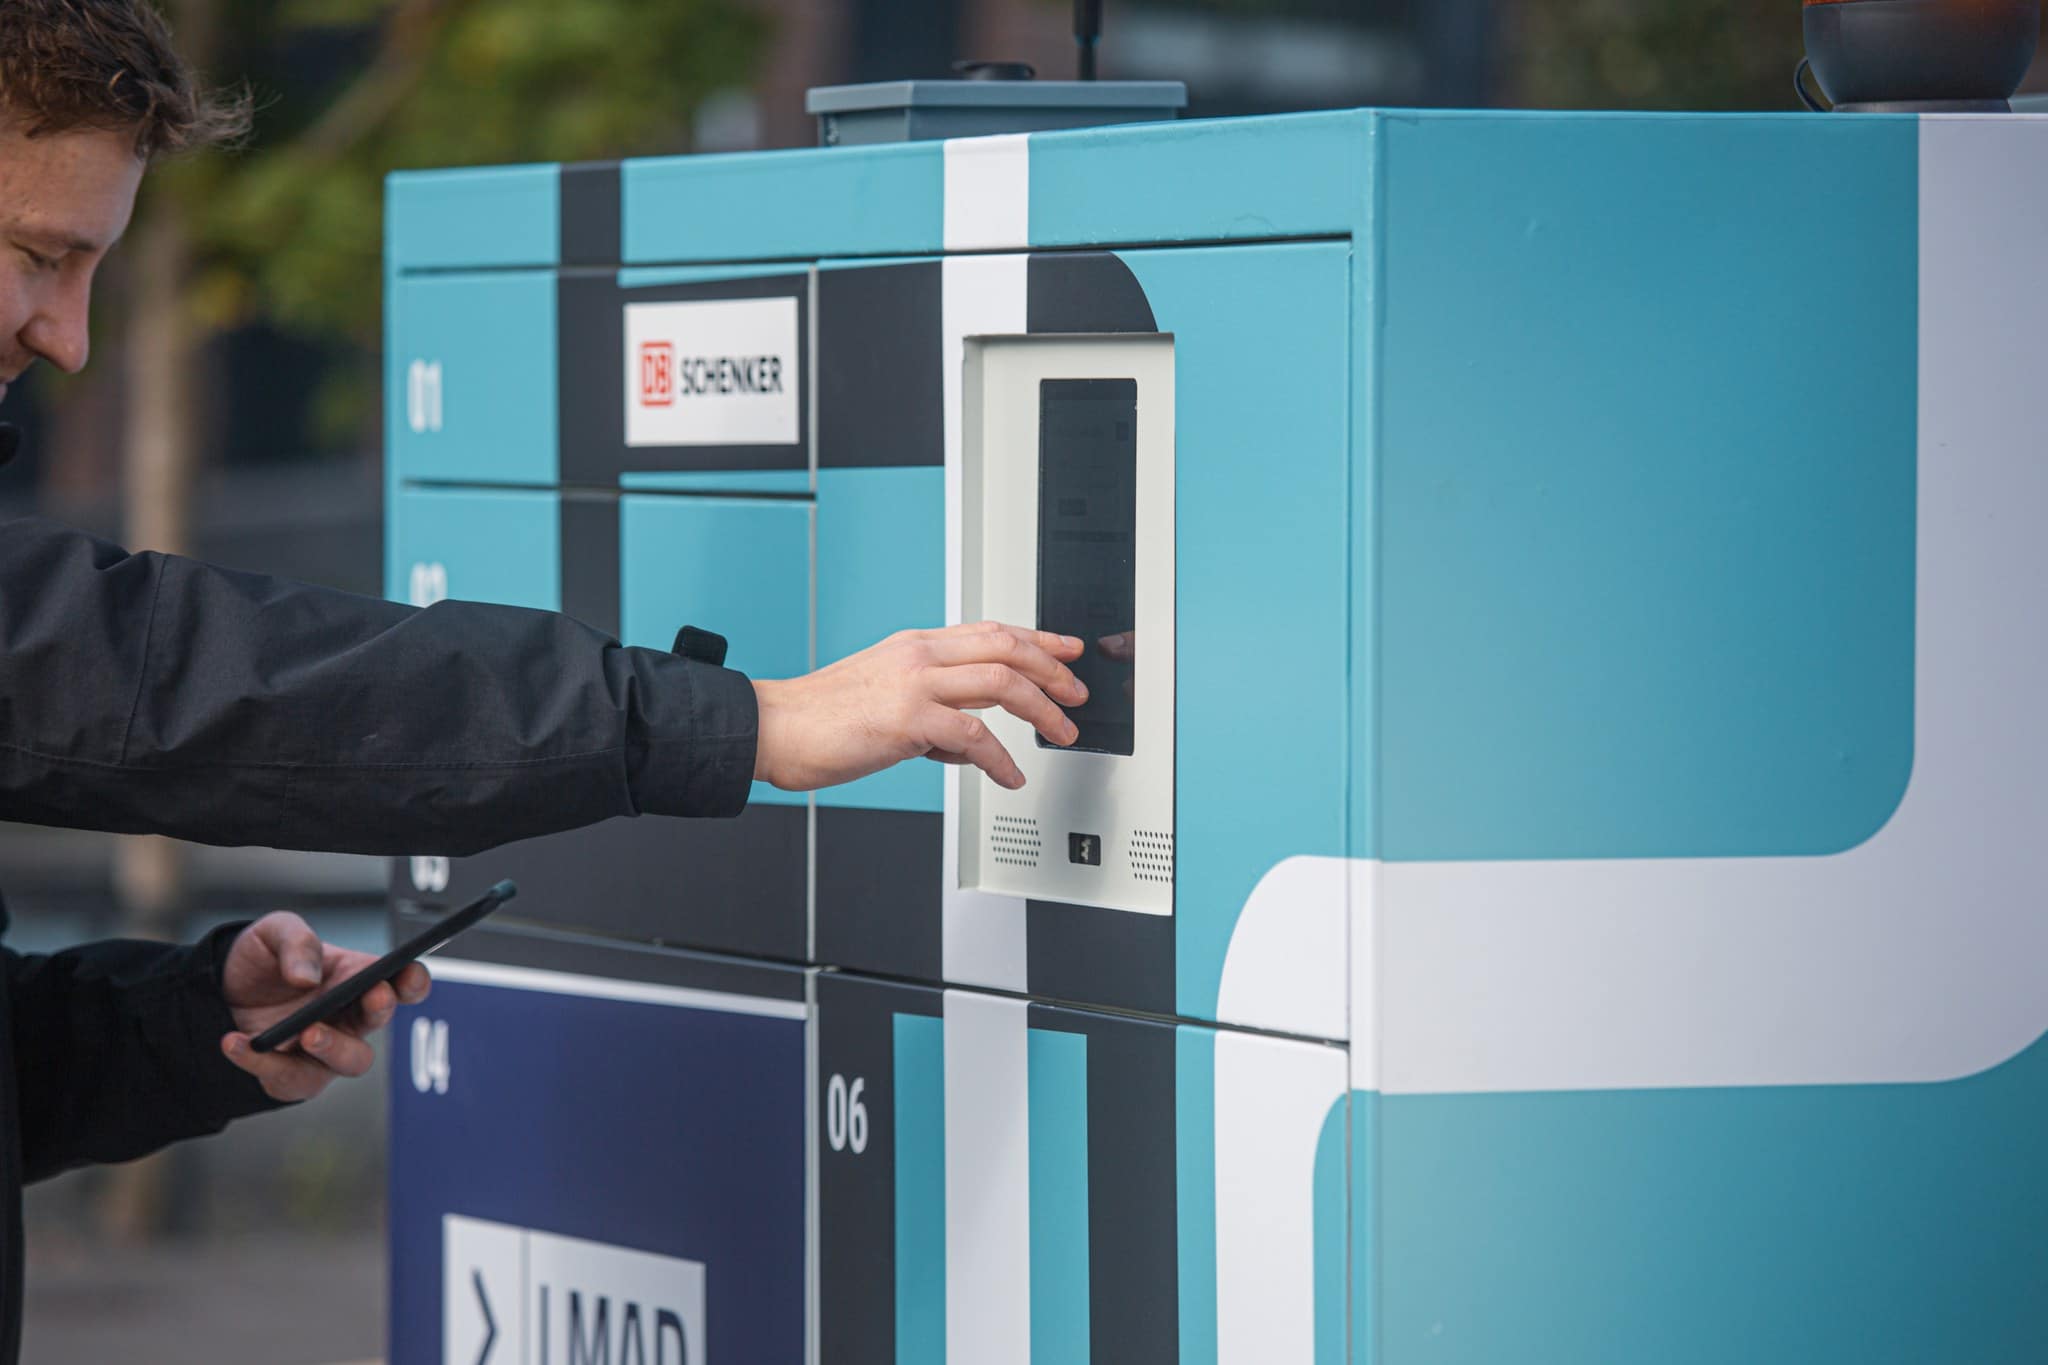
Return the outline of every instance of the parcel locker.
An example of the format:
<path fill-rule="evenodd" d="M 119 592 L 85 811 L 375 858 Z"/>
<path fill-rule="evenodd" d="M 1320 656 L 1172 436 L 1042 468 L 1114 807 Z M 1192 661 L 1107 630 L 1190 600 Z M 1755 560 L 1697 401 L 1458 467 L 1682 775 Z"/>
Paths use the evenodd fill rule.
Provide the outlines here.
<path fill-rule="evenodd" d="M 512 871 L 552 908 L 524 946 L 536 968 L 578 973 L 570 942 L 588 933 L 750 972 L 795 963 L 805 986 L 806 1358 L 831 1361 L 1780 1362 L 2026 1359 L 2045 1332 L 2031 1211 L 2043 1204 L 2041 853 L 2048 463 L 2038 458 L 2037 318 L 2047 312 L 2048 118 L 1351 111 L 506 172 L 403 176 L 390 250 L 394 312 L 410 337 L 434 275 L 529 270 L 555 279 L 556 482 L 487 492 L 411 474 L 427 439 L 396 454 L 391 590 L 553 604 L 658 648 L 684 623 L 720 632 L 757 676 L 833 663 L 891 633 L 996 614 L 1089 637 L 1083 744 L 1063 752 L 994 717 L 1033 779 L 1019 794 L 921 762 L 800 800 L 767 791 L 728 825 L 624 822 L 447 867 L 400 862 L 401 906 L 441 903 Z M 471 263 L 448 228 L 480 200 L 554 223 L 482 232 Z M 434 410 L 395 382 L 393 422 Z"/>

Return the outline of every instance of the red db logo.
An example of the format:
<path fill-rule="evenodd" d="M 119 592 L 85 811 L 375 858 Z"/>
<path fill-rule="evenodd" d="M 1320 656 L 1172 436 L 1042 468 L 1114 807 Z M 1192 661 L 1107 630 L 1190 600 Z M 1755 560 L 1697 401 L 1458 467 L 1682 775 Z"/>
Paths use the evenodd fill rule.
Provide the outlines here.
<path fill-rule="evenodd" d="M 661 341 L 642 342 L 639 349 L 639 400 L 642 406 L 661 407 L 670 406 L 673 402 L 675 377 L 673 344 Z"/>

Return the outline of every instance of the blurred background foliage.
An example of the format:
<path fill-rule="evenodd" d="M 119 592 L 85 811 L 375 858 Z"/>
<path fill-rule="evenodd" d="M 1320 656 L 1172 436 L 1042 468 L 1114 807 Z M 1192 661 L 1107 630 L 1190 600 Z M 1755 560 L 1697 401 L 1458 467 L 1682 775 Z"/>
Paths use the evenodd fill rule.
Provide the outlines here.
<path fill-rule="evenodd" d="M 1793 108 L 1792 71 L 1803 52 L 1800 5 L 1794 0 L 1527 0 L 1514 7 L 1515 30 L 1503 102 L 1533 107 L 1692 110 L 1753 110 Z"/>
<path fill-rule="evenodd" d="M 389 0 L 225 0 L 208 69 L 246 81 L 260 109 L 256 134 L 244 149 L 168 163 L 152 176 L 145 210 L 186 216 L 194 245 L 187 299 L 193 321 L 212 333 L 261 322 L 332 351 L 338 360 L 311 406 L 312 444 L 375 439 L 383 178 L 392 169 L 527 161 L 570 161 L 638 154 L 690 145 L 692 114 L 707 94 L 753 68 L 771 29 L 767 15 L 726 0 Z"/>

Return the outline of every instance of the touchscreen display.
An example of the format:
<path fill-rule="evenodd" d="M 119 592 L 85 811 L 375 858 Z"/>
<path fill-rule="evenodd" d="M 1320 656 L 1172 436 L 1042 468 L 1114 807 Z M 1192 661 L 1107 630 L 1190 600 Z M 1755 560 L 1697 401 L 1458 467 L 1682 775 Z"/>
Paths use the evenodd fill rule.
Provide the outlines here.
<path fill-rule="evenodd" d="M 1130 756 L 1133 752 L 1135 637 L 1136 380 L 1132 379 L 1048 379 L 1041 381 L 1039 425 L 1038 628 L 1082 638 L 1085 652 L 1072 667 L 1090 691 L 1088 702 L 1067 712 L 1080 731 L 1074 749 Z"/>

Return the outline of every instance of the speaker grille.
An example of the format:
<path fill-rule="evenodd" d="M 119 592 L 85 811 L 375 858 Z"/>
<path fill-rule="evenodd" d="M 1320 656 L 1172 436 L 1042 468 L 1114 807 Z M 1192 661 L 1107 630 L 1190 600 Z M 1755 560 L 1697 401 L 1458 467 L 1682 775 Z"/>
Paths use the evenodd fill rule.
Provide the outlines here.
<path fill-rule="evenodd" d="M 1138 880 L 1166 883 L 1172 883 L 1174 854 L 1172 833 L 1156 831 L 1133 830 L 1129 848 L 1129 858 L 1132 874 Z"/>
<path fill-rule="evenodd" d="M 991 856 L 996 863 L 1016 867 L 1036 867 L 1039 863 L 1042 845 L 1038 823 L 1035 819 L 997 814 L 992 817 L 993 827 L 990 838 Z"/>

